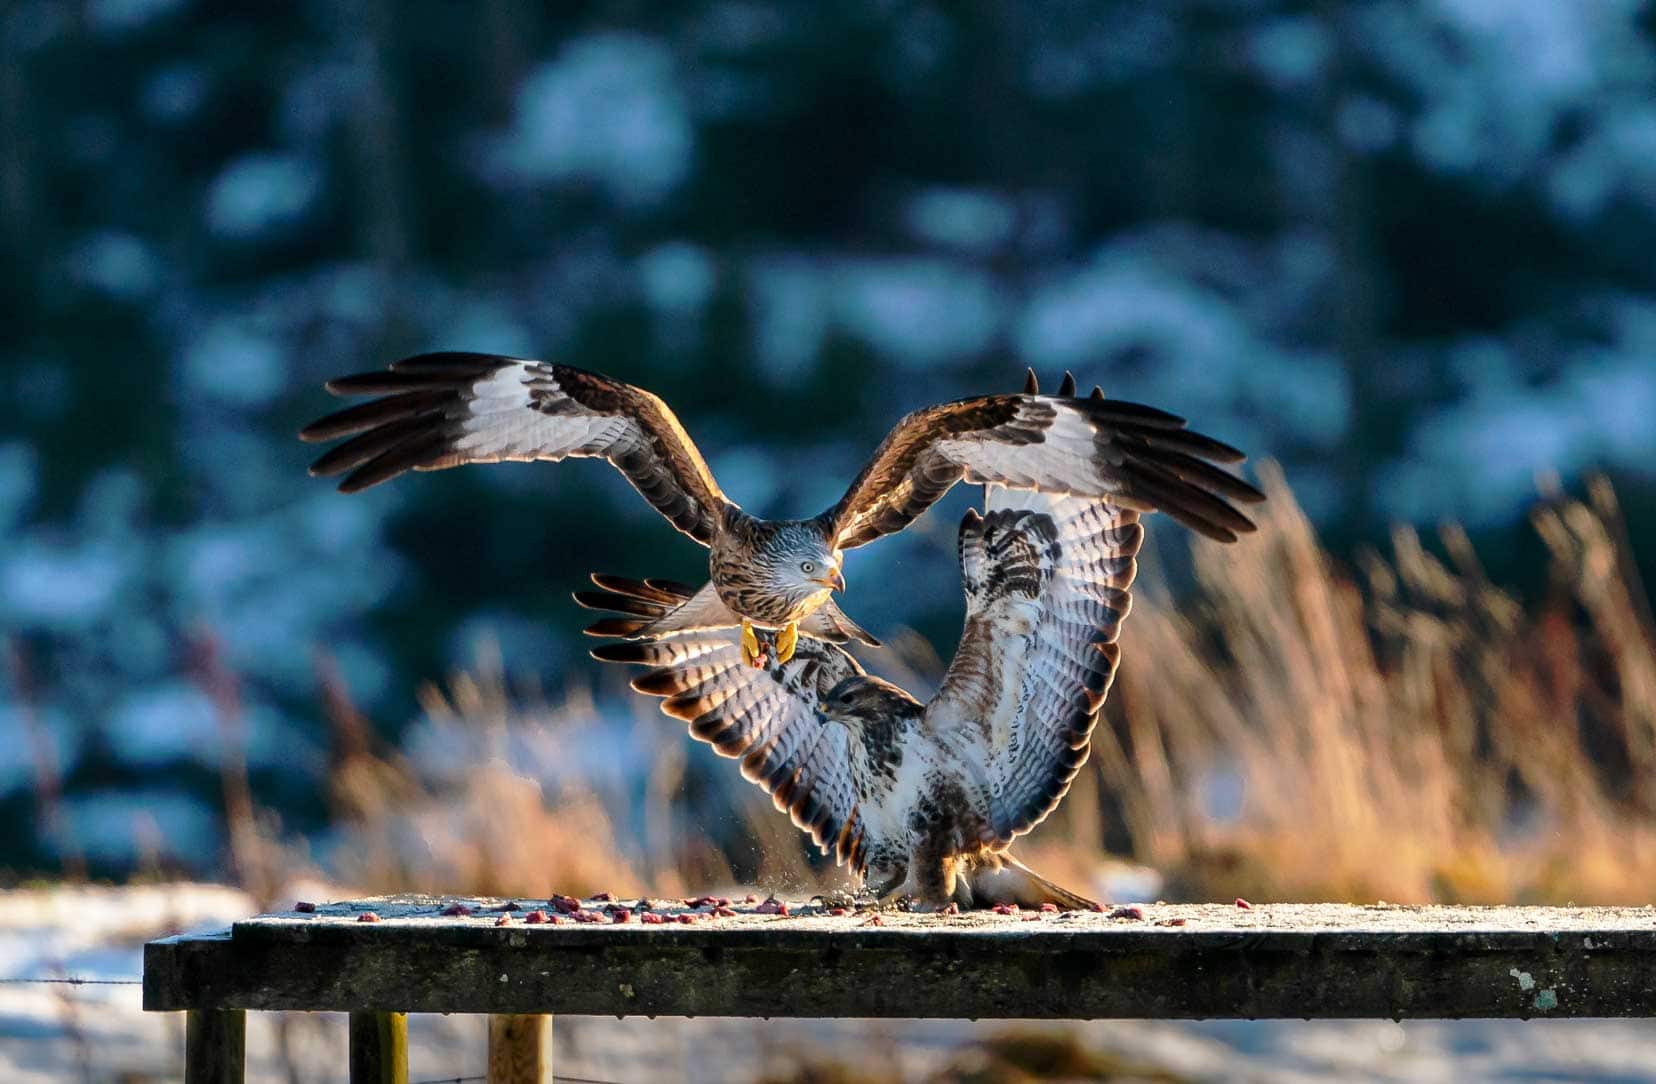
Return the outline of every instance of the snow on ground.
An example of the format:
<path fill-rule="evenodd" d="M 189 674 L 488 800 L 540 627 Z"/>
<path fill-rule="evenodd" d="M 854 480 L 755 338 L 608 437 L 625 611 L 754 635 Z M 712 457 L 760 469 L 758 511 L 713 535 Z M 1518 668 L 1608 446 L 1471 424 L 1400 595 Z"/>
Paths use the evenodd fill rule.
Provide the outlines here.
<path fill-rule="evenodd" d="M 1009 1031 L 1070 1029 L 1085 1045 L 1195 1081 L 1504 1081 L 1617 1084 L 1656 1080 L 1656 1029 L 1645 1021 L 1417 1022 L 1175 1022 L 1107 1021 L 1071 1024 L 944 1021 L 794 1021 L 564 1018 L 554 1022 L 558 1072 L 618 1083 L 676 1081 L 734 1084 L 786 1073 L 803 1058 L 838 1061 L 893 1079 L 924 1080 L 955 1060 L 972 1040 Z M 238 890 L 220 886 L 183 884 L 126 887 L 61 887 L 0 892 L 0 1081 L 41 1084 L 69 1079 L 131 1083 L 182 1079 L 183 1020 L 180 1014 L 144 1014 L 138 985 L 32 985 L 8 980 L 66 976 L 138 981 L 144 940 L 184 930 L 220 927 L 254 911 L 253 900 Z M 345 1022 L 338 1014 L 252 1014 L 248 1018 L 248 1080 L 258 1084 L 297 1081 L 344 1084 Z M 410 1076 L 421 1080 L 481 1073 L 484 1023 L 477 1017 L 416 1016 L 410 1019 Z M 308 886 L 306 894 L 328 899 L 327 890 Z"/>

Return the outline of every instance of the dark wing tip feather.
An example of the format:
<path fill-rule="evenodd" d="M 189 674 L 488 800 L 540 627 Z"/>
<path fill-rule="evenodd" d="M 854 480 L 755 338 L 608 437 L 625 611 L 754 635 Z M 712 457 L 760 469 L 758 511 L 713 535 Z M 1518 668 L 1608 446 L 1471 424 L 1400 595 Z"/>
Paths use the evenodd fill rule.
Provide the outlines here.
<path fill-rule="evenodd" d="M 428 431 L 416 428 L 409 435 L 359 466 L 340 483 L 338 488 L 341 493 L 355 493 L 390 480 L 412 469 L 422 469 L 435 465 L 443 459 L 448 446 L 448 438 L 444 433 Z"/>
<path fill-rule="evenodd" d="M 471 379 L 491 373 L 500 368 L 529 360 L 506 355 L 459 351 L 436 351 L 406 357 L 391 364 L 390 369 L 397 372 L 414 373 L 432 376 Z"/>
<path fill-rule="evenodd" d="M 660 696 L 669 696 L 686 690 L 685 675 L 682 671 L 669 667 L 648 671 L 632 679 L 629 686 L 636 691 L 647 695 Z"/>
<path fill-rule="evenodd" d="M 646 642 L 634 641 L 622 641 L 595 646 L 589 650 L 589 655 L 596 660 L 606 662 L 639 664 L 653 661 L 652 649 L 655 645 Z"/>
<path fill-rule="evenodd" d="M 583 629 L 584 635 L 599 638 L 622 637 L 634 635 L 648 623 L 642 619 L 621 617 L 600 619 Z"/>
<path fill-rule="evenodd" d="M 1064 374 L 1057 394 L 1059 397 L 1068 398 L 1075 396 L 1077 384 L 1074 376 L 1072 372 L 1066 370 Z"/>
<path fill-rule="evenodd" d="M 652 590 L 673 596 L 673 601 L 685 601 L 692 597 L 698 589 L 689 584 L 671 579 L 651 577 L 644 580 L 644 585 Z"/>
<path fill-rule="evenodd" d="M 585 609 L 601 611 L 607 611 L 639 617 L 653 618 L 661 616 L 664 611 L 662 604 L 647 598 L 604 591 L 583 591 L 572 592 L 573 600 Z"/>
<path fill-rule="evenodd" d="M 1238 532 L 1247 533 L 1258 529 L 1250 519 L 1211 493 L 1178 478 L 1152 462 L 1130 459 L 1120 468 L 1131 484 L 1132 495 L 1146 499 L 1157 509 L 1187 527 L 1214 540 L 1228 543 L 1237 541 Z"/>
<path fill-rule="evenodd" d="M 1097 422 L 1113 425 L 1125 424 L 1171 430 L 1184 429 L 1188 422 L 1183 417 L 1145 404 L 1097 396 L 1086 399 L 1073 399 L 1069 400 Z M 1215 445 L 1222 448 L 1229 447 L 1214 441 Z"/>
<path fill-rule="evenodd" d="M 1032 396 L 1039 394 L 1039 381 L 1037 375 L 1032 367 L 1026 369 L 1026 376 L 1023 390 L 1023 394 Z"/>

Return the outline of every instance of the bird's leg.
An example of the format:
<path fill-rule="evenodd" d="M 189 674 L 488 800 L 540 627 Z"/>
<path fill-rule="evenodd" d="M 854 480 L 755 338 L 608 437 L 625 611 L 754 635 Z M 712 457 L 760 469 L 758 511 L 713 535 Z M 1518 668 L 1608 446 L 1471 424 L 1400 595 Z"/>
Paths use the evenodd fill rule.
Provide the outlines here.
<path fill-rule="evenodd" d="M 856 905 L 858 899 L 851 893 L 841 888 L 811 897 L 811 901 L 818 904 L 822 909 L 839 908 L 849 909 Z"/>
<path fill-rule="evenodd" d="M 958 862 L 951 857 L 942 854 L 921 852 L 914 855 L 915 873 L 916 903 L 910 909 L 925 912 L 935 912 L 941 910 L 956 898 Z"/>
<path fill-rule="evenodd" d="M 874 895 L 877 903 L 883 905 L 889 905 L 895 902 L 899 891 L 904 887 L 908 874 L 908 867 L 903 864 L 894 869 L 888 879 L 883 882 L 870 884 L 866 882 L 864 887 Z"/>
<path fill-rule="evenodd" d="M 778 664 L 785 664 L 793 657 L 797 644 L 798 626 L 796 622 L 789 622 L 778 632 L 776 640 L 777 658 Z"/>
<path fill-rule="evenodd" d="M 764 654 L 753 626 L 748 619 L 743 618 L 741 624 L 741 651 L 744 662 L 752 668 L 761 668 L 764 664 Z"/>

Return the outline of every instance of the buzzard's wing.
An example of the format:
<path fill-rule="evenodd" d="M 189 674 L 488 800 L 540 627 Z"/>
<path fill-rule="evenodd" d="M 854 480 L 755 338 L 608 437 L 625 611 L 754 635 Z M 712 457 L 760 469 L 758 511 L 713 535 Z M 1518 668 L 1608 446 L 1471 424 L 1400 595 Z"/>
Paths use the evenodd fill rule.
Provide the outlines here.
<path fill-rule="evenodd" d="M 765 789 L 778 809 L 788 812 L 794 824 L 809 834 L 820 849 L 861 873 L 865 865 L 864 829 L 858 809 L 851 768 L 848 727 L 825 720 L 817 710 L 818 700 L 843 678 L 862 673 L 861 667 L 839 647 L 801 636 L 791 661 L 778 667 L 773 659 L 761 670 L 745 665 L 734 633 L 685 633 L 651 640 L 617 642 L 596 647 L 590 654 L 603 661 L 641 664 L 652 669 L 631 681 L 636 691 L 665 698 L 662 711 L 689 723 L 690 735 L 713 746 L 720 755 L 740 759 L 742 775 Z"/>
<path fill-rule="evenodd" d="M 380 398 L 330 414 L 301 430 L 301 439 L 314 442 L 349 437 L 323 455 L 310 468 L 314 476 L 347 473 L 340 490 L 353 493 L 412 470 L 435 470 L 471 463 L 602 457 L 619 469 L 647 501 L 683 532 L 708 545 L 726 502 L 701 455 L 671 410 L 656 395 L 602 375 L 572 367 L 492 355 L 436 352 L 395 362 L 388 370 L 344 377 L 327 383 L 328 390 L 339 396 L 374 395 Z"/>
<path fill-rule="evenodd" d="M 1019 394 L 973 398 L 923 409 L 905 417 L 890 433 L 838 504 L 825 514 L 841 548 L 852 548 L 905 528 L 959 480 L 1099 498 L 1139 511 L 1160 510 L 1207 537 L 1228 542 L 1256 527 L 1228 501 L 1251 503 L 1265 499 L 1255 487 L 1212 464 L 1238 462 L 1245 457 L 1237 449 L 1185 428 L 1185 420 L 1148 406 L 1098 397 L 1085 399 Z"/>
<path fill-rule="evenodd" d="M 1002 845 L 1034 826 L 1057 804 L 1087 755 L 1090 735 L 1118 661 L 1117 632 L 1127 613 L 1142 533 L 1137 512 L 1098 501 L 989 487 L 986 514 L 968 513 L 958 539 L 968 614 L 960 645 L 926 714 L 927 726 L 961 752 L 967 777 L 981 783 L 987 806 L 987 844 Z"/>

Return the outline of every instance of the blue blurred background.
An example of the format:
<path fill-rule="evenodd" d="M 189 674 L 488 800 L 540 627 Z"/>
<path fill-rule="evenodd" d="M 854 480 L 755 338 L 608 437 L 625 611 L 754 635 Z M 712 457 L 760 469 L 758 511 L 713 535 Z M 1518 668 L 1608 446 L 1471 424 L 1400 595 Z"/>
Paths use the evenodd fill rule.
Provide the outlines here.
<path fill-rule="evenodd" d="M 0 615 L 10 657 L 0 701 L 0 867 L 26 873 L 59 864 L 33 788 L 44 756 L 61 776 L 64 816 L 94 872 L 125 873 L 136 862 L 135 811 L 198 873 L 219 867 L 219 723 L 204 668 L 235 677 L 255 794 L 295 832 L 320 829 L 331 738 L 320 706 L 318 654 L 388 737 L 419 715 L 413 690 L 498 638 L 509 670 L 556 690 L 596 683 L 568 595 L 592 568 L 699 580 L 705 561 L 602 465 L 508 465 L 410 477 L 350 499 L 307 477 L 297 427 L 333 406 L 320 382 L 427 349 L 462 349 L 554 358 L 648 385 L 674 405 L 734 499 L 770 514 L 814 513 L 835 497 L 896 416 L 926 402 L 1019 386 L 1025 364 L 1184 414 L 1205 431 L 1277 461 L 1337 555 L 1382 542 L 1389 522 L 1466 522 L 1498 582 L 1534 589 L 1541 550 L 1522 521 L 1539 472 L 1609 471 L 1638 545 L 1656 519 L 1656 8 L 1642 0 L 1456 0 L 1293 3 L 1276 0 L 561 4 L 555 14 L 528 0 L 214 4 L 192 0 L 15 0 L 0 16 Z M 950 515 L 856 556 L 847 607 L 879 633 L 915 626 L 947 652 L 959 618 Z"/>

